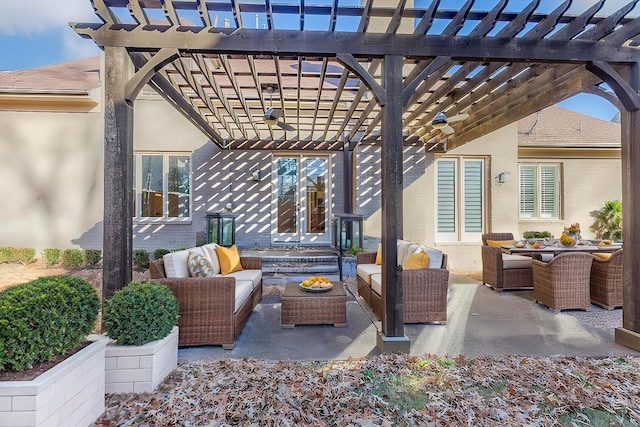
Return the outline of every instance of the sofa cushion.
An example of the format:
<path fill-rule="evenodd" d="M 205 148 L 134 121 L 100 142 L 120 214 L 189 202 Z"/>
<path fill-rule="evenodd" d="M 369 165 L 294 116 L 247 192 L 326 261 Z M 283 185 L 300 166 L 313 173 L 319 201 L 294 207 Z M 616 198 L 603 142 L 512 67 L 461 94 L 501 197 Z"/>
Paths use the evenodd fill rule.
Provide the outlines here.
<path fill-rule="evenodd" d="M 422 250 L 418 250 L 408 256 L 403 267 L 403 268 L 407 270 L 416 269 L 423 269 L 429 267 L 429 256 L 426 252 Z"/>
<path fill-rule="evenodd" d="M 188 259 L 187 263 L 189 271 L 191 277 L 213 277 L 215 273 L 211 264 L 209 260 L 205 256 L 198 253 L 194 251 L 189 251 Z"/>
<path fill-rule="evenodd" d="M 428 247 L 422 246 L 423 250 L 429 255 L 429 268 L 444 268 L 443 263 L 443 253 L 439 249 Z"/>
<path fill-rule="evenodd" d="M 382 264 L 382 245 L 380 242 L 378 245 L 377 254 L 376 252 L 375 264 L 380 265 Z"/>
<path fill-rule="evenodd" d="M 231 273 L 243 270 L 240 260 L 238 251 L 236 245 L 231 246 L 230 248 L 226 248 L 218 245 L 215 249 L 217 254 L 221 269 L 221 274 L 225 275 Z"/>
<path fill-rule="evenodd" d="M 251 281 L 236 281 L 235 292 L 235 300 L 234 313 L 238 311 L 242 305 L 247 299 L 251 294 L 253 290 L 253 285 Z"/>
<path fill-rule="evenodd" d="M 211 264 L 215 274 L 220 274 L 220 265 L 218 260 L 218 256 L 215 249 L 218 244 L 212 243 L 206 244 L 202 246 L 203 251 L 205 255 L 209 260 Z"/>
<path fill-rule="evenodd" d="M 487 245 L 490 246 L 495 247 L 499 247 L 503 245 L 513 245 L 515 242 L 515 240 L 511 239 L 513 240 L 487 240 Z"/>
<path fill-rule="evenodd" d="M 372 274 L 371 277 L 371 289 L 379 295 L 382 295 L 382 285 L 381 287 L 382 281 L 382 276 L 381 272 L 376 274 Z"/>
<path fill-rule="evenodd" d="M 610 258 L 612 254 L 610 253 L 593 253 L 592 255 L 601 259 L 606 260 Z"/>
<path fill-rule="evenodd" d="M 527 256 L 510 254 L 502 254 L 503 262 L 503 269 L 514 269 L 531 268 L 532 258 Z"/>
<path fill-rule="evenodd" d="M 167 278 L 185 278 L 190 276 L 188 265 L 189 250 L 181 250 L 183 251 L 172 252 L 164 255 L 163 258 L 165 270 L 165 274 Z"/>
<path fill-rule="evenodd" d="M 359 277 L 367 283 L 370 284 L 370 277 L 372 274 L 381 273 L 381 266 L 374 264 L 358 264 L 356 269 L 356 273 L 358 277 Z"/>
<path fill-rule="evenodd" d="M 402 240 L 398 240 L 397 245 L 397 265 L 403 265 L 407 255 L 407 252 L 412 243 L 407 241 Z"/>
<path fill-rule="evenodd" d="M 241 281 L 251 281 L 254 288 L 258 286 L 262 278 L 262 270 L 242 270 L 240 271 L 234 272 L 224 276 L 225 277 L 234 277 L 236 280 L 236 282 Z"/>

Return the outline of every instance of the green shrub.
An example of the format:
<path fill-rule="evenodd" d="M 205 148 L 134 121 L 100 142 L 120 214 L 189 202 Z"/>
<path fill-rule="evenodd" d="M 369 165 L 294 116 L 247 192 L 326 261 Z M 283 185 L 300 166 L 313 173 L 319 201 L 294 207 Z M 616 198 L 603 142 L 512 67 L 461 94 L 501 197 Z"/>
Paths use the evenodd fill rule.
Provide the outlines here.
<path fill-rule="evenodd" d="M 48 266 L 52 266 L 58 263 L 61 254 L 61 250 L 56 248 L 47 248 L 43 250 L 43 257 L 45 261 L 45 262 Z"/>
<path fill-rule="evenodd" d="M 102 251 L 97 249 L 85 249 L 84 252 L 84 256 L 88 265 L 92 266 L 96 266 L 100 261 L 102 256 Z"/>
<path fill-rule="evenodd" d="M 86 335 L 93 331 L 100 306 L 100 300 L 94 287 L 86 280 L 73 276 L 62 275 L 44 277 L 6 289 L 0 293 L 0 370 L 28 370 L 34 363 L 49 360 L 79 346 Z"/>
<path fill-rule="evenodd" d="M 166 337 L 177 323 L 178 317 L 178 302 L 168 287 L 157 282 L 132 282 L 127 286 L 114 293 L 112 297 L 105 301 L 103 307 L 103 325 L 109 337 L 116 340 L 122 345 L 140 345 Z"/>
<path fill-rule="evenodd" d="M 544 238 L 551 237 L 551 233 L 547 231 L 526 231 L 522 234 L 524 239 L 539 238 Z"/>
<path fill-rule="evenodd" d="M 160 249 L 155 249 L 153 253 L 153 259 L 155 260 L 161 258 L 166 254 L 171 253 L 171 251 L 167 249 L 163 249 L 159 248 Z"/>
<path fill-rule="evenodd" d="M 26 264 L 33 260 L 35 256 L 35 248 L 0 247 L 0 263 L 5 262 L 18 262 Z"/>
<path fill-rule="evenodd" d="M 148 268 L 149 264 L 149 253 L 145 250 L 141 249 L 137 249 L 133 251 L 133 263 L 136 267 L 141 268 Z"/>
<path fill-rule="evenodd" d="M 82 266 L 85 262 L 83 250 L 79 249 L 64 249 L 61 254 L 62 266 L 69 268 L 78 268 Z"/>

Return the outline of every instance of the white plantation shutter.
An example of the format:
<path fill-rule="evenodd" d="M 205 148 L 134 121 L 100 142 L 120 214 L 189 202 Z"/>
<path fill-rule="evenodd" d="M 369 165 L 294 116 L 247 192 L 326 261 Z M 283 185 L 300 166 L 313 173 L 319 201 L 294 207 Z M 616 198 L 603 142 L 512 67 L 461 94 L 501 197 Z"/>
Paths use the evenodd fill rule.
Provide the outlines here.
<path fill-rule="evenodd" d="M 559 218 L 560 214 L 560 172 L 559 165 L 555 164 L 549 164 L 545 165 L 520 165 L 520 194 L 519 209 L 521 218 Z"/>
<path fill-rule="evenodd" d="M 464 233 L 482 233 L 483 195 L 482 188 L 483 162 L 480 160 L 468 160 L 464 162 L 464 228 Z"/>
<path fill-rule="evenodd" d="M 549 218 L 557 218 L 559 213 L 558 192 L 558 165 L 540 165 L 540 217 Z"/>
<path fill-rule="evenodd" d="M 445 158 L 436 160 L 436 240 L 449 242 L 456 241 L 474 241 L 479 239 L 483 230 L 484 218 L 484 160 L 476 158 Z"/>
<path fill-rule="evenodd" d="M 437 233 L 454 233 L 456 220 L 455 211 L 456 206 L 455 193 L 455 188 L 456 182 L 455 180 L 456 160 L 441 160 L 437 162 Z"/>
<path fill-rule="evenodd" d="M 520 166 L 520 217 L 527 218 L 537 217 L 536 196 L 536 184 L 537 166 Z"/>

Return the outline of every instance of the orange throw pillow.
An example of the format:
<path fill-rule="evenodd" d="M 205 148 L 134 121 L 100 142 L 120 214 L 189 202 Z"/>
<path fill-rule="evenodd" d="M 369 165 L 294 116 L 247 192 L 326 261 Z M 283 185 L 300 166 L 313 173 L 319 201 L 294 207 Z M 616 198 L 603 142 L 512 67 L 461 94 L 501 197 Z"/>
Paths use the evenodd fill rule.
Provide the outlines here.
<path fill-rule="evenodd" d="M 382 263 L 382 245 L 383 244 L 379 243 L 376 255 L 375 264 L 377 265 L 381 265 Z"/>
<path fill-rule="evenodd" d="M 219 245 L 216 245 L 215 249 L 218 257 L 221 269 L 221 273 L 223 275 L 243 270 L 240 260 L 239 254 L 236 245 L 231 246 L 229 249 Z"/>
<path fill-rule="evenodd" d="M 405 265 L 402 267 L 406 270 L 417 269 L 421 269 L 428 268 L 430 260 L 429 255 L 425 252 L 421 250 L 410 255 L 405 262 Z"/>
<path fill-rule="evenodd" d="M 513 245 L 515 242 L 515 240 L 487 240 L 487 244 L 488 246 L 499 247 L 503 245 Z"/>

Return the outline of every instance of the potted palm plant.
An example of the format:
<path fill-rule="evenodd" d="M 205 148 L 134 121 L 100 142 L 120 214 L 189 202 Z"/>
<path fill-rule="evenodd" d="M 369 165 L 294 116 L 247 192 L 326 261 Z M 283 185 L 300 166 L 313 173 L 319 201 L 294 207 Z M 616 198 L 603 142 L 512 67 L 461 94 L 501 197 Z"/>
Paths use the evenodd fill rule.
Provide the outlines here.
<path fill-rule="evenodd" d="M 594 223 L 590 226 L 590 230 L 596 234 L 596 238 L 610 240 L 622 241 L 622 203 L 618 200 L 614 200 L 610 201 L 606 201 L 604 206 L 593 214 L 595 218 Z"/>

